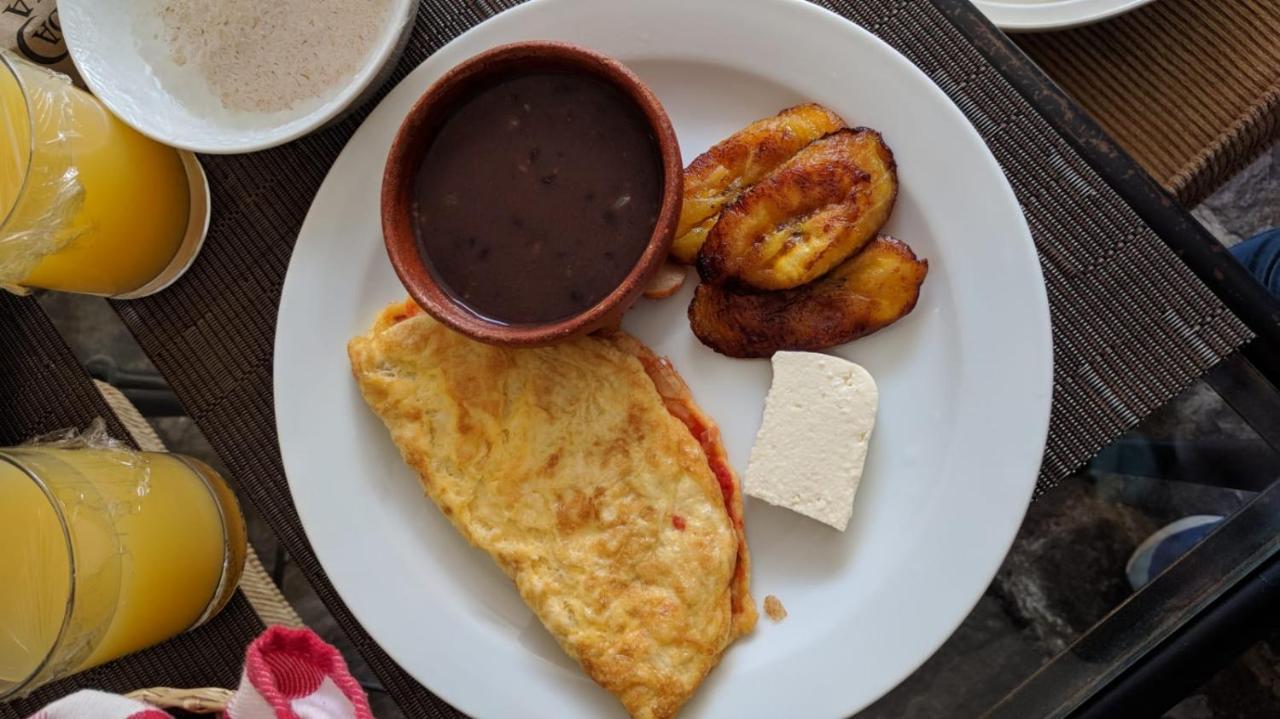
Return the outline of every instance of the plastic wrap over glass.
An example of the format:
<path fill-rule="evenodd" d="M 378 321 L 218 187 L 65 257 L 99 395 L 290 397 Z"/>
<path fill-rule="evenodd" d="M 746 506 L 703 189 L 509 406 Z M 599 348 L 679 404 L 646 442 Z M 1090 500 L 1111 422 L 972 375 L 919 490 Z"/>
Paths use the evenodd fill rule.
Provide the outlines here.
<path fill-rule="evenodd" d="M 156 142 L 121 122 L 97 98 L 72 85 L 67 77 L 0 53 L 0 145 L 10 148 L 0 158 L 0 285 L 21 293 L 24 288 L 39 288 L 123 298 L 141 297 L 161 290 L 181 275 L 194 259 L 202 243 L 208 220 L 207 185 L 195 157 Z"/>
<path fill-rule="evenodd" d="M 0 178 L 0 287 L 13 292 L 26 293 L 19 284 L 45 257 L 62 249 L 86 230 L 85 223 L 74 221 L 83 206 L 85 193 L 74 159 L 69 135 L 72 85 L 66 76 L 33 65 L 9 53 L 0 53 Z"/>
<path fill-rule="evenodd" d="M 108 437 L 100 420 L 82 432 L 59 432 L 11 449 L 0 449 L 0 541 L 7 549 L 0 557 L 0 648 L 0 697 L 28 692 L 45 683 L 150 646 L 207 621 L 231 598 L 242 570 L 246 552 L 244 522 L 232 492 L 215 472 L 199 461 L 178 455 L 135 451 Z"/>

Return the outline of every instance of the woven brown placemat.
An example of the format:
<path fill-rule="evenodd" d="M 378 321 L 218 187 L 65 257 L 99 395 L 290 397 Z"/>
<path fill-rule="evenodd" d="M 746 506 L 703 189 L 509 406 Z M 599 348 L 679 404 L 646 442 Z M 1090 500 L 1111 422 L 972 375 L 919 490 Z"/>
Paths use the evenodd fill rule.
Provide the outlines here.
<path fill-rule="evenodd" d="M 951 24 L 935 6 L 924 0 L 827 1 L 821 3 L 878 34 L 926 71 L 973 121 L 1006 171 L 1025 210 L 1042 259 L 1054 323 L 1055 381 L 1051 431 L 1038 491 L 1051 486 L 1251 336 L 1141 220 Z M 453 716 L 455 712 L 412 680 L 363 631 L 324 574 L 308 544 L 289 496 L 276 441 L 272 400 L 272 346 L 280 289 L 297 231 L 329 166 L 366 113 L 367 107 L 333 127 L 289 145 L 249 156 L 204 158 L 213 192 L 214 216 L 207 245 L 191 271 L 174 286 L 153 298 L 114 305 L 232 472 L 244 496 L 257 506 L 318 594 L 409 717 Z M 393 79 L 398 80 L 446 41 L 514 1 L 423 0 L 412 38 Z M 750 21 L 748 11 L 734 22 Z"/>
<path fill-rule="evenodd" d="M 37 435 L 69 427 L 84 427 L 97 416 L 105 418 L 112 436 L 129 442 L 129 435 L 33 299 L 15 297 L 0 291 L 0 408 L 0 446 L 11 446 Z M 264 628 L 250 605 L 239 592 L 225 610 L 206 625 L 150 649 L 40 688 L 29 698 L 0 705 L 0 719 L 26 717 L 50 701 L 81 688 L 95 688 L 121 693 L 144 687 L 163 685 L 186 687 L 213 686 L 236 687 L 246 645 Z"/>
<path fill-rule="evenodd" d="M 1044 70 L 1083 106 L 1156 180 L 1187 204 L 1195 204 L 1280 137 L 1280 3 L 1273 0 L 1159 0 L 1134 12 L 1091 26 L 1060 32 L 1018 35 L 1013 38 Z"/>

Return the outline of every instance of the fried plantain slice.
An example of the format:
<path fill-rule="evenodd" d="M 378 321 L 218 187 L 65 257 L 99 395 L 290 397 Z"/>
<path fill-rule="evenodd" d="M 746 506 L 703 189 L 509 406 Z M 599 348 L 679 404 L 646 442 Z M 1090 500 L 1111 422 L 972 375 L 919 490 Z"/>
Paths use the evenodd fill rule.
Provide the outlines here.
<path fill-rule="evenodd" d="M 671 252 L 673 257 L 686 264 L 693 263 L 702 244 L 720 212 L 740 194 L 816 139 L 845 126 L 843 119 L 820 105 L 809 103 L 786 109 L 774 116 L 756 121 L 699 155 L 685 170 L 683 205 Z"/>
<path fill-rule="evenodd" d="M 760 290 L 786 290 L 810 282 L 831 270 L 870 241 L 887 220 L 896 199 L 898 185 L 894 157 L 878 132 L 865 128 L 840 130 L 809 145 L 725 208 L 699 254 L 698 265 L 704 281 L 720 285 L 732 279 Z"/>
<path fill-rule="evenodd" d="M 816 282 L 786 291 L 752 292 L 700 283 L 688 311 L 692 329 L 702 342 L 721 354 L 740 358 L 767 357 L 780 350 L 820 350 L 862 337 L 895 322 L 913 310 L 928 269 L 928 260 L 919 259 L 905 243 L 882 234 L 866 245 L 862 250 Z"/>

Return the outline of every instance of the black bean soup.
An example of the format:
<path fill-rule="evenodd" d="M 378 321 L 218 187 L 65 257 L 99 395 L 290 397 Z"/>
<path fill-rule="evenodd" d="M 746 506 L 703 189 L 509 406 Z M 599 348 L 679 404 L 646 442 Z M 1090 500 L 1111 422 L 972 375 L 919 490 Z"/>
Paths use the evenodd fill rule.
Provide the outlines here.
<path fill-rule="evenodd" d="M 594 305 L 619 286 L 643 252 L 655 225 L 664 185 L 659 147 L 643 111 L 624 93 L 599 79 L 575 74 L 527 74 L 509 77 L 463 101 L 436 134 L 417 175 L 414 204 L 417 239 L 426 264 L 445 290 L 479 316 L 504 324 L 542 323 L 571 317 Z"/>

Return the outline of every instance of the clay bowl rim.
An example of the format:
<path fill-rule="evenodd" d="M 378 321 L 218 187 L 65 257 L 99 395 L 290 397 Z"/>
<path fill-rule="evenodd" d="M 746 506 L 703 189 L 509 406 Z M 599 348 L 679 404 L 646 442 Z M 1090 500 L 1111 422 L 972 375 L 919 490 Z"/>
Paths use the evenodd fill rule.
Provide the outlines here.
<path fill-rule="evenodd" d="M 455 330 L 484 343 L 535 347 L 568 339 L 616 323 L 641 295 L 646 283 L 667 258 L 681 208 L 683 189 L 683 163 L 676 135 L 665 110 L 654 94 L 630 69 L 614 58 L 575 44 L 551 41 L 523 41 L 495 47 L 472 57 L 450 69 L 427 89 L 407 113 L 391 145 L 384 171 L 381 193 L 381 220 L 385 245 L 393 268 L 411 297 L 430 315 Z M 642 110 L 654 134 L 661 159 L 664 182 L 659 212 L 646 247 L 620 285 L 595 304 L 574 316 L 543 323 L 506 325 L 482 318 L 455 300 L 438 284 L 418 251 L 412 211 L 414 186 L 420 162 L 441 122 L 476 83 L 489 81 L 493 78 L 541 70 L 580 72 L 601 79 L 619 89 Z"/>

